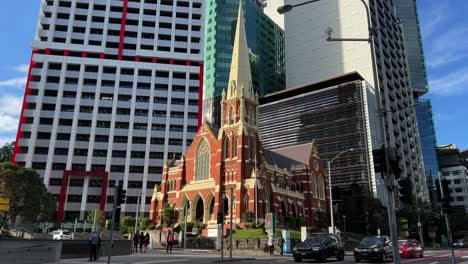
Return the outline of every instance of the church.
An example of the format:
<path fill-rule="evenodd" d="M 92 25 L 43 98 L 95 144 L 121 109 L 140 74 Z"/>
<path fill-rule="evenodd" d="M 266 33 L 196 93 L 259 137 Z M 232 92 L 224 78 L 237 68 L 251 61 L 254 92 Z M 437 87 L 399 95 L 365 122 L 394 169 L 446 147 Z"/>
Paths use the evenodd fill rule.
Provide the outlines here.
<path fill-rule="evenodd" d="M 163 205 L 167 203 L 175 210 L 175 221 L 179 223 L 184 222 L 184 207 L 189 208 L 187 215 L 188 222 L 201 223 L 208 228 L 216 228 L 217 220 L 217 213 L 224 209 L 227 224 L 232 213 L 233 224 L 241 224 L 244 213 L 251 212 L 258 223 L 263 223 L 266 213 L 275 212 L 278 224 L 284 224 L 285 219 L 295 219 L 298 225 L 306 226 L 310 229 L 318 229 L 317 212 L 328 212 L 325 174 L 318 155 L 315 142 L 278 149 L 263 149 L 257 121 L 258 97 L 253 88 L 242 6 L 240 4 L 238 15 L 228 87 L 222 94 L 221 107 L 221 129 L 214 129 L 204 122 L 199 129 L 187 153 L 177 160 L 173 159 L 164 163 L 161 185 L 155 187 L 150 210 L 150 219 L 158 225 L 162 225 Z M 227 198 L 223 200 L 223 192 Z"/>

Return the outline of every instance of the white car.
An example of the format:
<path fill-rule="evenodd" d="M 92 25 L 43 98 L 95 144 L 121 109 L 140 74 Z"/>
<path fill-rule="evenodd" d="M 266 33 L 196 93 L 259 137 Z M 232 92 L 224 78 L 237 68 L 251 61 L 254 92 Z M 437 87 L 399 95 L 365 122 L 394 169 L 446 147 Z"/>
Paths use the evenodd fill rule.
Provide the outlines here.
<path fill-rule="evenodd" d="M 53 240 L 70 240 L 72 239 L 71 232 L 67 230 L 61 229 L 54 231 L 51 233 L 53 236 Z"/>

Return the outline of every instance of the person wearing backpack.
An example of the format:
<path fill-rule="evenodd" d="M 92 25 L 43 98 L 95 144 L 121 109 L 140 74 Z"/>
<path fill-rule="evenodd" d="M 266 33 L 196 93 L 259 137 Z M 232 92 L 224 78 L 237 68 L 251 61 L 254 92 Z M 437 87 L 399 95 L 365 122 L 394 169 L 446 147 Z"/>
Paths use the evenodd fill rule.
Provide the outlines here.
<path fill-rule="evenodd" d="M 168 231 L 167 240 L 167 248 L 166 253 L 167 253 L 171 254 L 174 240 L 173 235 L 171 231 Z"/>
<path fill-rule="evenodd" d="M 139 236 L 139 235 L 138 231 L 137 230 L 133 236 L 133 246 L 134 244 L 133 248 L 132 253 L 138 253 Z"/>

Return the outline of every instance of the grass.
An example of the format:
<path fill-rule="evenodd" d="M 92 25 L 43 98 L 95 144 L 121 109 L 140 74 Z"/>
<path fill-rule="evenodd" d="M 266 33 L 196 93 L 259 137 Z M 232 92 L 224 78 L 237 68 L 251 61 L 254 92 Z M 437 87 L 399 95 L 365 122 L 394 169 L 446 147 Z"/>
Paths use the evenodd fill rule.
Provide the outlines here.
<path fill-rule="evenodd" d="M 267 238 L 268 236 L 267 234 L 263 232 L 263 229 L 237 229 L 233 234 L 233 238 L 236 239 L 246 239 L 263 238 Z"/>
<path fill-rule="evenodd" d="M 300 241 L 301 237 L 301 233 L 300 231 L 290 230 L 289 229 L 290 233 L 290 238 L 293 239 L 299 239 Z M 282 229 L 279 229 L 279 227 L 276 231 L 277 236 L 283 235 L 282 234 Z"/>

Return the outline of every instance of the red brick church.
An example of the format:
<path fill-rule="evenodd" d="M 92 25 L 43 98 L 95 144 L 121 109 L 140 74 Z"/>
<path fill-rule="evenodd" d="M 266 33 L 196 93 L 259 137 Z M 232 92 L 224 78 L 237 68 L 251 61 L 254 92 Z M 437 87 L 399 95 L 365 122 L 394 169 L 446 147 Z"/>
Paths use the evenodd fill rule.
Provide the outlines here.
<path fill-rule="evenodd" d="M 216 217 L 217 213 L 222 210 L 222 193 L 226 193 L 227 199 L 225 203 L 226 221 L 233 213 L 233 223 L 241 223 L 241 216 L 246 212 L 253 212 L 260 223 L 264 221 L 265 214 L 275 211 L 279 223 L 286 216 L 302 219 L 304 224 L 310 228 L 317 228 L 316 211 L 328 211 L 325 175 L 314 142 L 280 149 L 263 149 L 257 123 L 258 96 L 253 89 L 242 7 L 240 6 L 233 50 L 228 89 L 223 91 L 221 103 L 221 129 L 215 129 L 204 123 L 200 128 L 186 154 L 178 160 L 174 159 L 165 163 L 161 185 L 155 187 L 150 210 L 150 219 L 159 224 L 163 224 L 161 219 L 163 204 L 168 203 L 175 209 L 177 222 L 184 222 L 184 208 L 188 202 L 188 222 L 197 222 L 206 224 L 208 228 L 214 228 L 217 222 Z M 234 199 L 229 198 L 233 189 Z M 231 203 L 234 208 L 230 211 Z"/>

